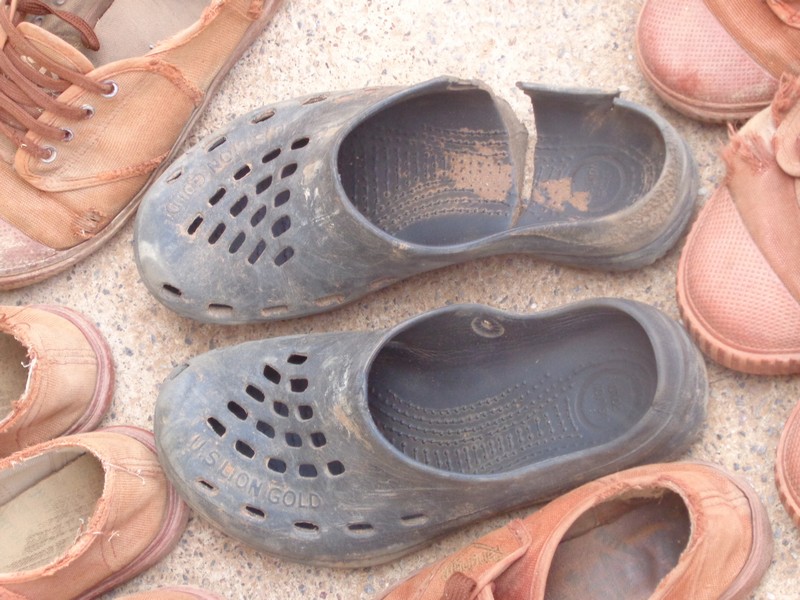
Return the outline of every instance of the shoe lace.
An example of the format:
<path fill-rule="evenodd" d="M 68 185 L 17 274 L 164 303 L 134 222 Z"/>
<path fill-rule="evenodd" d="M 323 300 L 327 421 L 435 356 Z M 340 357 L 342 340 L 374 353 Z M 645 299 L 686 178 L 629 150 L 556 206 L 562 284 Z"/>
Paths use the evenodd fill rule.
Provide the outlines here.
<path fill-rule="evenodd" d="M 23 15 L 52 15 L 66 22 L 80 33 L 83 45 L 92 50 L 99 50 L 99 41 L 91 26 L 77 15 L 52 8 L 40 0 L 0 0 L 0 47 L 0 133 L 11 140 L 14 144 L 39 159 L 49 162 L 56 156 L 54 148 L 33 143 L 25 135 L 30 132 L 49 140 L 70 141 L 73 135 L 70 130 L 45 124 L 37 120 L 45 110 L 70 120 L 87 119 L 94 115 L 94 109 L 89 105 L 71 106 L 58 100 L 58 96 L 73 84 L 88 91 L 107 96 L 116 93 L 116 84 L 110 81 L 97 82 L 75 70 L 60 64 L 45 55 L 19 31 L 17 25 Z"/>

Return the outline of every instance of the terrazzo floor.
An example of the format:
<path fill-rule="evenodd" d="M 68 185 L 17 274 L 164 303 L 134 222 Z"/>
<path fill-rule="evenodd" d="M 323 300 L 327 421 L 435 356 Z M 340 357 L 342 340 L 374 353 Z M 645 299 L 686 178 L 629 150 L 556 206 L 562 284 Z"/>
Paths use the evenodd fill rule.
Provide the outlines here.
<path fill-rule="evenodd" d="M 532 130 L 529 100 L 515 86 L 517 80 L 623 91 L 623 97 L 647 105 L 668 118 L 688 141 L 698 162 L 702 182 L 696 205 L 701 206 L 724 175 L 719 152 L 726 139 L 725 127 L 696 124 L 664 106 L 646 85 L 636 66 L 632 41 L 641 0 L 314 0 L 287 0 L 272 23 L 232 71 L 187 143 L 192 143 L 236 116 L 268 103 L 317 92 L 381 85 L 410 84 L 443 74 L 482 80 L 507 99 Z M 111 411 L 103 424 L 133 424 L 152 429 L 152 413 L 159 386 L 174 366 L 203 351 L 263 337 L 314 332 L 386 328 L 420 312 L 450 303 L 477 302 L 516 312 L 532 312 L 598 296 L 626 297 L 649 303 L 678 319 L 674 288 L 680 245 L 650 267 L 633 272 L 603 273 L 560 267 L 523 256 L 506 256 L 482 260 L 417 276 L 371 295 L 343 309 L 314 317 L 254 326 L 223 327 L 198 324 L 172 314 L 148 294 L 133 263 L 132 230 L 130 223 L 111 243 L 69 271 L 39 285 L 0 294 L 0 304 L 59 303 L 81 310 L 97 323 L 110 342 L 117 370 L 117 387 Z M 191 584 L 208 588 L 232 600 L 368 599 L 414 570 L 508 521 L 503 515 L 438 541 L 421 552 L 382 566 L 355 570 L 336 570 L 299 565 L 251 550 L 194 516 L 177 549 L 159 565 L 107 596 L 111 598 L 164 585 Z M 753 598 L 768 600 L 800 597 L 800 536 L 780 504 L 773 480 L 774 454 L 783 423 L 800 396 L 800 377 L 757 377 L 735 373 L 709 362 L 710 393 L 707 422 L 702 437 L 687 457 L 715 462 L 747 478 L 765 502 L 774 531 L 774 562 Z"/>

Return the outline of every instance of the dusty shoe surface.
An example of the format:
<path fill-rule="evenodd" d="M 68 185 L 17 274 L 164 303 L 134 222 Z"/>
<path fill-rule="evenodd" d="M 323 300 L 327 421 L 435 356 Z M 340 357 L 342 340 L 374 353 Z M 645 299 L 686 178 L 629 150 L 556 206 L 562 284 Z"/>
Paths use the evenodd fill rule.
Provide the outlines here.
<path fill-rule="evenodd" d="M 534 315 L 515 315 L 478 305 L 457 305 L 425 313 L 387 331 L 317 334 L 267 339 L 206 353 L 177 368 L 162 389 L 156 405 L 155 424 L 159 453 L 166 472 L 190 505 L 225 532 L 261 550 L 302 562 L 335 566 L 357 566 L 389 561 L 480 518 L 546 499 L 597 476 L 631 465 L 678 456 L 691 444 L 704 417 L 707 386 L 703 361 L 680 326 L 652 307 L 629 301 L 600 299 Z"/>
<path fill-rule="evenodd" d="M 141 192 L 166 165 L 223 76 L 264 27 L 281 0 L 139 0 L 75 0 L 39 2 L 21 0 L 0 11 L 0 69 L 9 89 L 0 104 L 0 290 L 31 284 L 66 269 L 104 244 L 135 211 Z"/>
<path fill-rule="evenodd" d="M 0 307 L 0 456 L 7 456 L 20 449 L 60 436 L 94 429 L 105 415 L 111 401 L 114 378 L 112 358 L 107 344 L 99 331 L 83 316 L 67 308 L 58 306 Z"/>
<path fill-rule="evenodd" d="M 731 140 L 724 153 L 728 168 L 727 178 L 708 200 L 691 230 L 680 259 L 677 284 L 678 299 L 684 321 L 701 348 L 710 358 L 732 369 L 759 374 L 800 373 L 800 258 L 800 79 L 785 77 L 771 106 L 752 118 Z"/>
<path fill-rule="evenodd" d="M 769 565 L 772 552 L 772 534 L 766 511 L 757 495 L 744 480 L 732 477 L 716 466 L 689 463 L 673 463 L 639 467 L 611 475 L 585 485 L 557 499 L 525 519 L 512 522 L 425 569 L 381 596 L 382 600 L 570 600 L 596 598 L 671 600 L 704 599 L 745 600 L 757 585 Z"/>
<path fill-rule="evenodd" d="M 800 402 L 792 412 L 784 428 L 778 447 L 775 469 L 776 473 L 776 482 L 781 500 L 795 524 L 800 528 Z"/>
<path fill-rule="evenodd" d="M 677 110 L 692 117 L 707 121 L 744 120 L 754 115 L 769 104 L 778 88 L 780 78 L 783 72 L 800 74 L 800 2 L 775 0 L 765 1 L 741 0 L 647 0 L 642 9 L 636 29 L 636 46 L 639 65 L 645 77 L 662 99 Z"/>
<path fill-rule="evenodd" d="M 152 566 L 173 548 L 185 528 L 189 512 L 167 481 L 155 456 L 152 433 L 129 427 L 115 428 L 65 437 L 29 448 L 0 461 L 0 594 L 4 599 L 35 600 L 52 597 L 56 589 L 61 600 L 94 598 Z"/>
<path fill-rule="evenodd" d="M 244 115 L 182 155 L 149 190 L 136 222 L 136 259 L 144 282 L 160 302 L 183 315 L 205 321 L 232 323 L 296 317 L 332 309 L 413 274 L 489 255 L 520 252 L 583 268 L 624 269 L 650 264 L 672 247 L 686 226 L 694 204 L 697 176 L 688 147 L 669 124 L 649 110 L 608 93 L 519 84 L 531 100 L 537 125 L 532 198 L 520 198 L 528 134 L 509 106 L 480 82 L 443 77 L 412 86 L 335 92 L 291 100 Z"/>

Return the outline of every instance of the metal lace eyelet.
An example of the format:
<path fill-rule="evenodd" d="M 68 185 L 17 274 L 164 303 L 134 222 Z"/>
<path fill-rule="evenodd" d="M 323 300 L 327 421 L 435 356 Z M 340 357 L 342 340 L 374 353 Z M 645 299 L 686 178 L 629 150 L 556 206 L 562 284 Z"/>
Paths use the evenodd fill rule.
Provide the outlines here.
<path fill-rule="evenodd" d="M 473 318 L 471 325 L 474 332 L 478 335 L 485 338 L 497 338 L 505 334 L 505 327 L 496 320 L 486 316 Z"/>
<path fill-rule="evenodd" d="M 81 106 L 81 108 L 84 112 L 86 120 L 87 119 L 92 118 L 95 114 L 95 109 L 92 105 L 88 104 L 85 104 Z"/>
<path fill-rule="evenodd" d="M 54 4 L 58 6 L 61 6 L 65 4 L 66 2 L 66 0 L 54 0 Z"/>
<path fill-rule="evenodd" d="M 36 16 L 35 18 L 34 16 L 33 23 L 36 25 L 40 25 L 42 24 L 44 20 L 43 16 Z"/>
<path fill-rule="evenodd" d="M 64 133 L 63 140 L 63 142 L 69 142 L 73 140 L 74 138 L 74 132 L 70 129 L 66 128 L 62 128 L 62 132 Z"/>
<path fill-rule="evenodd" d="M 55 148 L 51 146 L 44 146 L 43 149 L 48 153 L 46 157 L 39 158 L 42 163 L 51 163 L 55 160 L 57 156 L 57 152 Z"/>
<path fill-rule="evenodd" d="M 111 91 L 106 93 L 102 93 L 101 95 L 106 98 L 112 98 L 116 96 L 119 90 L 119 86 L 115 81 L 111 80 L 107 80 L 102 83 L 111 86 Z"/>

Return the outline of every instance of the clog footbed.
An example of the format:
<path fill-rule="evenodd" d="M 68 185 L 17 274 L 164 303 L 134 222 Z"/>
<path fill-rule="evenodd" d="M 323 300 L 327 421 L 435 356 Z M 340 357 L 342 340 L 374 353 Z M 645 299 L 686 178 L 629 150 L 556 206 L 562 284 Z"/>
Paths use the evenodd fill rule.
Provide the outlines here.
<path fill-rule="evenodd" d="M 485 516 L 540 501 L 604 474 L 637 464 L 678 456 L 689 446 L 703 420 L 707 386 L 703 361 L 681 327 L 654 308 L 627 300 L 594 300 L 531 316 L 513 315 L 479 305 L 457 305 L 423 314 L 386 331 L 302 335 L 251 342 L 201 355 L 176 370 L 163 387 L 156 405 L 155 428 L 162 466 L 189 504 L 227 533 L 259 549 L 297 561 L 334 566 L 354 566 L 385 562 Z"/>
<path fill-rule="evenodd" d="M 697 183 L 695 164 L 684 142 L 670 125 L 651 111 L 604 92 L 563 90 L 520 84 L 533 103 L 537 131 L 531 199 L 521 198 L 528 133 L 508 105 L 479 83 L 440 78 L 408 88 L 379 88 L 326 94 L 289 101 L 245 115 L 188 151 L 150 189 L 137 218 L 135 252 L 143 281 L 159 300 L 178 313 L 204 321 L 231 323 L 294 317 L 326 311 L 411 275 L 487 255 L 520 252 L 574 266 L 610 269 L 636 268 L 654 261 L 675 244 L 692 213 Z"/>

